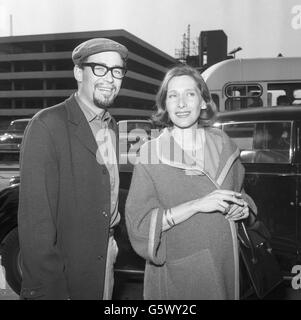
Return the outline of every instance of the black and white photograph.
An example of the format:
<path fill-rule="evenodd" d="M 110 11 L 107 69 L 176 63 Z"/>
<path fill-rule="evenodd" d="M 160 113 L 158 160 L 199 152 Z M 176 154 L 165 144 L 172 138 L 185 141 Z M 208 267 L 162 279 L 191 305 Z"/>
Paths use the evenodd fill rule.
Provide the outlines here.
<path fill-rule="evenodd" d="M 197 301 L 222 300 L 301 300 L 301 0 L 12 0 L 0 0 L 0 300 L 102 300 L 103 315 L 125 315 L 133 317 L 147 315 L 201 315 Z"/>

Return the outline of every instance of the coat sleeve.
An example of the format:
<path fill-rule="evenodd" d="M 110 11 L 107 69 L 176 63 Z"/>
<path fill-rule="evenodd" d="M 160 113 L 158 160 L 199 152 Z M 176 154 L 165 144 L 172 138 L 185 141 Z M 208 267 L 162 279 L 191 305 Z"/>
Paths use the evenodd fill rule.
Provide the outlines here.
<path fill-rule="evenodd" d="M 59 183 L 59 169 L 55 147 L 50 134 L 49 130 L 41 120 L 37 119 L 33 119 L 27 129 L 22 143 L 21 152 L 21 179 L 19 201 L 18 220 L 19 236 L 22 261 L 23 280 L 21 294 L 21 298 L 46 299 L 67 299 L 68 297 L 66 280 L 64 274 L 64 265 L 59 248 L 57 247 L 56 231 L 57 219 L 56 214 L 57 210 Z"/>
<path fill-rule="evenodd" d="M 125 216 L 126 218 L 126 224 L 130 241 L 137 254 L 157 265 L 163 265 L 166 259 L 166 232 L 162 232 L 162 220 L 164 209 L 159 202 L 153 181 L 150 175 L 143 164 L 136 164 L 134 170 L 131 184 L 126 204 Z"/>

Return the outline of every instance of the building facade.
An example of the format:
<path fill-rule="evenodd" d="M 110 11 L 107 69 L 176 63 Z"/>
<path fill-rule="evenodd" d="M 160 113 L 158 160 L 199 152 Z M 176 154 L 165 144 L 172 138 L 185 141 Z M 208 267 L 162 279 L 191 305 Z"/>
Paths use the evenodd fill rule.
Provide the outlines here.
<path fill-rule="evenodd" d="M 120 109 L 124 113 L 135 114 L 135 109 L 141 112 L 153 109 L 155 102 L 155 95 L 167 69 L 177 63 L 177 60 L 128 32 L 124 30 L 107 30 L 101 31 L 21 36 L 0 37 L 0 118 L 6 122 L 16 118 L 30 117 L 39 110 L 56 104 L 64 100 L 77 89 L 77 85 L 73 75 L 73 65 L 71 54 L 74 48 L 80 43 L 91 38 L 102 37 L 109 38 L 125 45 L 129 50 L 128 70 L 119 95 L 114 104 L 113 114 Z"/>

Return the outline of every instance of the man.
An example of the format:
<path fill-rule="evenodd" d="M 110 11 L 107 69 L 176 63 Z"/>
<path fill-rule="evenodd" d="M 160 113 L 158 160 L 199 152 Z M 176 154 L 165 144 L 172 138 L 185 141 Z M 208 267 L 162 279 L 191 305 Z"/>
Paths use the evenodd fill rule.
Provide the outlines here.
<path fill-rule="evenodd" d="M 128 51 L 123 45 L 105 38 L 87 40 L 74 49 L 72 56 L 74 64 L 74 75 L 78 85 L 77 92 L 61 104 L 43 110 L 34 116 L 26 130 L 21 149 L 21 178 L 18 222 L 22 264 L 22 280 L 21 299 L 111 299 L 113 285 L 113 266 L 117 253 L 117 247 L 113 235 L 113 228 L 120 220 L 118 209 L 118 195 L 119 181 L 116 154 L 114 150 L 114 134 L 117 130 L 116 123 L 110 116 L 107 109 L 113 102 L 119 91 L 126 72 L 126 63 Z"/>
<path fill-rule="evenodd" d="M 277 106 L 288 106 L 292 105 L 292 101 L 291 100 L 288 96 L 284 95 L 281 95 L 277 97 Z"/>

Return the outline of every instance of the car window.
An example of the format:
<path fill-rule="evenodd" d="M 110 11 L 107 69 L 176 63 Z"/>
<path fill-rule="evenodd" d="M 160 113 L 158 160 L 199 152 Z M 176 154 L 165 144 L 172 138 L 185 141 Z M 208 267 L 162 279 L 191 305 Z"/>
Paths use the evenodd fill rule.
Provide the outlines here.
<path fill-rule="evenodd" d="M 235 142 L 241 150 L 241 159 L 243 163 L 289 163 L 291 156 L 291 122 L 258 122 L 256 123 L 237 123 L 235 124 L 231 123 L 223 125 L 223 129 Z"/>

